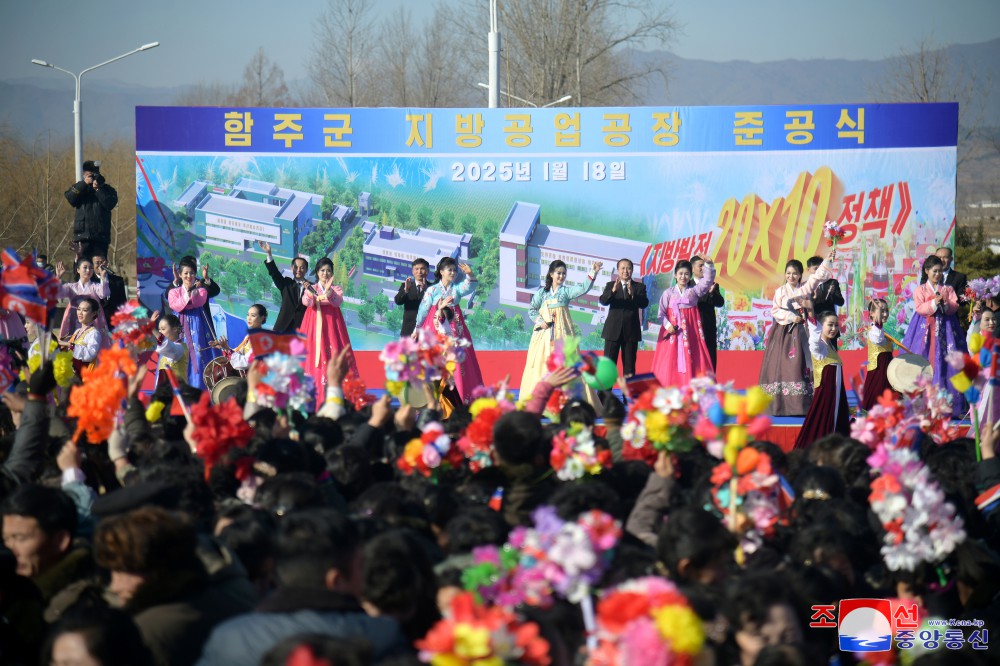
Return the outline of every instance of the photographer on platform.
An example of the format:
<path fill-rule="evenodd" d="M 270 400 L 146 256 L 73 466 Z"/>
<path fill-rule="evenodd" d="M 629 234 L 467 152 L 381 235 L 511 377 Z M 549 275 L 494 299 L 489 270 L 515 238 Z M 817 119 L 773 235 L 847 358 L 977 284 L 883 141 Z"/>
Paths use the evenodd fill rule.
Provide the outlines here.
<path fill-rule="evenodd" d="M 116 190 L 106 182 L 99 169 L 101 163 L 88 160 L 83 163 L 83 179 L 72 186 L 66 191 L 65 196 L 70 205 L 76 209 L 73 230 L 73 242 L 79 244 L 79 255 L 85 257 L 91 257 L 95 255 L 107 256 L 111 238 L 111 212 L 118 203 L 118 196 Z"/>

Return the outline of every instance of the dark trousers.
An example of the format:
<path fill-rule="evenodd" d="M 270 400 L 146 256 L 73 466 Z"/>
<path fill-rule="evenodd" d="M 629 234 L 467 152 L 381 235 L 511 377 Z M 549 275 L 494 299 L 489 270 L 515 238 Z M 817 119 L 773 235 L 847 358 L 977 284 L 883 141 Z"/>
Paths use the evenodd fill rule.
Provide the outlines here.
<path fill-rule="evenodd" d="M 604 352 L 604 356 L 609 358 L 617 364 L 619 353 L 621 350 L 623 376 L 628 377 L 635 374 L 635 366 L 638 347 L 638 340 L 624 340 L 620 338 L 616 340 L 605 340 Z"/>
<path fill-rule="evenodd" d="M 91 261 L 92 257 L 99 255 L 108 258 L 109 243 L 103 241 L 93 240 L 80 240 L 80 253 L 80 257 Z"/>

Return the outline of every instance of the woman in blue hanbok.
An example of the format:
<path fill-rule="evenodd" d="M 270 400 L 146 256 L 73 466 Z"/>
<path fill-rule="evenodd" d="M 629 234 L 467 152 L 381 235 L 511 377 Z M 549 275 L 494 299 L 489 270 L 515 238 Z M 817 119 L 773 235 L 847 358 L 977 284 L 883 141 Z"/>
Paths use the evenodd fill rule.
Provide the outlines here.
<path fill-rule="evenodd" d="M 567 267 L 563 261 L 557 260 L 550 264 L 544 287 L 540 288 L 532 298 L 529 309 L 529 315 L 534 329 L 529 346 L 518 395 L 529 400 L 536 384 L 549 372 L 547 361 L 557 341 L 568 336 L 579 336 L 580 332 L 572 319 L 568 304 L 573 300 L 581 297 L 590 291 L 603 264 L 594 261 L 591 271 L 584 282 L 572 287 L 565 286 Z M 589 386 L 583 385 L 583 398 L 589 402 L 599 411 L 601 404 L 595 392 Z"/>

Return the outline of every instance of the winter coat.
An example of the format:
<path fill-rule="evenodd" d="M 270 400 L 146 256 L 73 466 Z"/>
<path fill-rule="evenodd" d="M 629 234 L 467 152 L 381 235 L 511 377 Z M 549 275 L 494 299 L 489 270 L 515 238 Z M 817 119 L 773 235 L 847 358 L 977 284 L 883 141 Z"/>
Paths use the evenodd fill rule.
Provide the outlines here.
<path fill-rule="evenodd" d="M 70 205 L 76 209 L 73 230 L 73 240 L 78 241 L 98 241 L 109 244 L 111 240 L 111 212 L 118 203 L 118 196 L 116 190 L 104 182 L 103 177 L 99 177 L 100 186 L 96 190 L 82 181 L 75 184 L 65 192 L 65 196 Z"/>
<path fill-rule="evenodd" d="M 354 598 L 344 594 L 324 589 L 286 587 L 278 589 L 252 613 L 231 619 L 217 627 L 205 645 L 198 666 L 243 666 L 260 663 L 262 656 L 283 639 L 300 633 L 318 633 L 334 637 L 365 640 L 372 646 L 375 661 L 405 652 L 407 648 L 406 640 L 395 620 L 387 617 L 369 617 Z"/>

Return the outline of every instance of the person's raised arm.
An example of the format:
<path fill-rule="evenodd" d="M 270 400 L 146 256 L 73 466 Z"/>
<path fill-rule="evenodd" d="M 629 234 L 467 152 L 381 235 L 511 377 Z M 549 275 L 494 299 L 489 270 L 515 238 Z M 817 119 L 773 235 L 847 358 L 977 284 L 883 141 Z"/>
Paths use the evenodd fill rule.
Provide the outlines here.
<path fill-rule="evenodd" d="M 437 298 L 437 290 L 436 285 L 428 288 L 425 292 L 419 306 L 416 318 L 416 323 L 417 327 L 421 326 L 426 317 L 429 312 L 431 306 Z"/>
<path fill-rule="evenodd" d="M 829 347 L 826 342 L 822 340 L 820 322 L 812 318 L 806 320 L 809 333 L 808 343 L 811 356 L 816 360 L 821 360 L 827 357 L 829 353 Z"/>
<path fill-rule="evenodd" d="M 82 180 L 73 185 L 66 191 L 64 195 L 68 202 L 72 207 L 77 208 L 82 204 L 81 199 L 84 192 L 91 188 Z"/>
<path fill-rule="evenodd" d="M 604 263 L 595 261 L 592 265 L 591 270 L 588 274 L 586 280 L 580 284 L 571 288 L 567 288 L 568 296 L 571 300 L 579 298 L 586 294 L 592 289 L 597 276 Z"/>
<path fill-rule="evenodd" d="M 116 190 L 110 185 L 105 182 L 102 177 L 100 186 L 94 190 L 96 196 L 98 201 L 102 207 L 109 211 L 115 208 L 118 203 L 118 195 Z"/>
<path fill-rule="evenodd" d="M 716 270 L 714 264 L 709 260 L 704 260 L 702 277 L 698 281 L 693 288 L 696 295 L 699 299 L 705 296 L 712 288 L 716 274 Z"/>
<path fill-rule="evenodd" d="M 327 299 L 332 305 L 338 307 L 342 304 L 344 300 L 342 286 L 334 285 L 327 291 Z"/>

